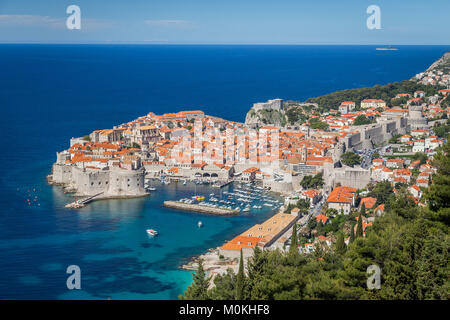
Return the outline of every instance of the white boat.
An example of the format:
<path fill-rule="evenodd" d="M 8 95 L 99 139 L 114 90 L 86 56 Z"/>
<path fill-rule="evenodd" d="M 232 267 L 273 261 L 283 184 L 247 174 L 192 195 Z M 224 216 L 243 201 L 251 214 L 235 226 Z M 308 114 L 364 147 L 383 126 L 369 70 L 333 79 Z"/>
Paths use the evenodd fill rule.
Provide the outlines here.
<path fill-rule="evenodd" d="M 198 225 L 199 229 L 200 228 L 202 227 L 202 223 L 200 220 L 197 225 Z"/>
<path fill-rule="evenodd" d="M 249 212 L 250 210 L 250 208 L 249 207 L 246 207 L 241 211 L 245 212 Z"/>
<path fill-rule="evenodd" d="M 152 187 L 146 188 L 150 191 L 156 191 L 156 188 Z"/>
<path fill-rule="evenodd" d="M 158 232 L 156 230 L 152 229 L 148 229 L 146 230 L 147 234 L 149 234 L 151 236 L 157 236 L 158 234 Z"/>
<path fill-rule="evenodd" d="M 186 185 L 187 183 L 187 181 L 185 179 L 183 182 L 183 185 Z"/>

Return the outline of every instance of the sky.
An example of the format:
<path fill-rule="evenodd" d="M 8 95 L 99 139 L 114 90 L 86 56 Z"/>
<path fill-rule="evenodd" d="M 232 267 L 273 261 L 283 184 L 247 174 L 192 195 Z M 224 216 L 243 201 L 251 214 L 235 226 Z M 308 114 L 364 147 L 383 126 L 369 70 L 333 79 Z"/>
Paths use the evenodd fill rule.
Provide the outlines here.
<path fill-rule="evenodd" d="M 191 44 L 325 44 L 450 45 L 450 0 L 262 0 L 115 0 L 0 0 L 0 43 L 138 43 Z M 66 21 L 69 16 L 66 12 L 68 5 L 77 5 L 81 12 L 81 29 L 69 30 L 66 26 Z M 372 15 L 365 12 L 370 5 L 377 5 L 380 9 L 380 29 L 368 29 L 366 21 Z"/>

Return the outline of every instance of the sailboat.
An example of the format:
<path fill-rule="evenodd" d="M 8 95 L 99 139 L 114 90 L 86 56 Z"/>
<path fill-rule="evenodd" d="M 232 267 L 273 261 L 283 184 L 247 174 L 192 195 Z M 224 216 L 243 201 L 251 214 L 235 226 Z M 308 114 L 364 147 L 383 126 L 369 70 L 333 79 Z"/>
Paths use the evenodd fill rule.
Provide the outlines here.
<path fill-rule="evenodd" d="M 202 225 L 202 221 L 199 221 L 197 225 L 198 225 L 198 228 L 201 228 L 203 224 Z"/>

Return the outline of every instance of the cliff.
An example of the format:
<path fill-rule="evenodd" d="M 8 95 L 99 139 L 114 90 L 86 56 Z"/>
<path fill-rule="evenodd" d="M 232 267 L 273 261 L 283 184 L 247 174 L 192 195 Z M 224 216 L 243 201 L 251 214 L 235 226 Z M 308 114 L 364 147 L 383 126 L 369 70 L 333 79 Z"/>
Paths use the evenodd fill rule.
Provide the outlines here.
<path fill-rule="evenodd" d="M 426 72 L 434 70 L 438 70 L 442 71 L 449 70 L 450 68 L 450 51 L 448 51 L 440 58 L 431 65 L 426 71 Z"/>

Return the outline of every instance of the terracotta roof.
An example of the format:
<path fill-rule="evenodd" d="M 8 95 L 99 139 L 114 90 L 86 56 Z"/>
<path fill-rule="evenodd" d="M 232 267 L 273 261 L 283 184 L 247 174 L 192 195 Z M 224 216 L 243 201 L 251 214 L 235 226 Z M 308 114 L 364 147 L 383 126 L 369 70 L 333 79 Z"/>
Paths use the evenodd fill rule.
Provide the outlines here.
<path fill-rule="evenodd" d="M 356 192 L 356 189 L 354 188 L 349 187 L 345 186 L 341 186 L 333 189 L 333 190 L 330 194 L 327 201 L 329 202 L 346 203 L 352 203 L 353 201 L 354 196 Z"/>

